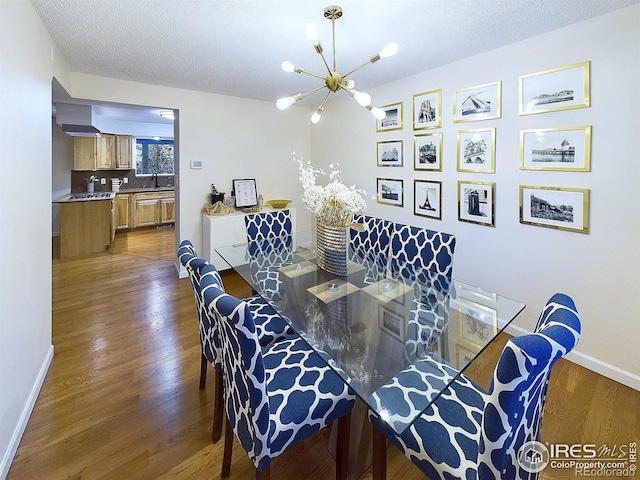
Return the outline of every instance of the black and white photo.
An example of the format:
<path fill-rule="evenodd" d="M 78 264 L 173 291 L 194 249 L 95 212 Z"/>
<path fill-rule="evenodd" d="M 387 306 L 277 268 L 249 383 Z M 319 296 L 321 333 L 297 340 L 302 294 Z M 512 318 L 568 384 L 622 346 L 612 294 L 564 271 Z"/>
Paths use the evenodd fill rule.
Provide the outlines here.
<path fill-rule="evenodd" d="M 520 223 L 540 226 L 584 233 L 588 233 L 589 190 L 577 188 L 547 187 L 520 185 Z"/>
<path fill-rule="evenodd" d="M 404 204 L 404 197 L 403 180 L 401 179 L 377 178 L 377 196 L 376 194 L 377 203 L 402 207 Z"/>
<path fill-rule="evenodd" d="M 491 173 L 495 173 L 495 148 L 496 128 L 490 128 L 488 129 L 464 130 L 457 131 L 457 171 L 464 172 Z"/>
<path fill-rule="evenodd" d="M 520 168 L 527 170 L 586 171 L 590 171 L 590 158 L 591 126 L 579 126 L 575 127 L 568 127 L 524 130 L 520 131 Z"/>
<path fill-rule="evenodd" d="M 458 90 L 454 93 L 454 109 L 453 111 L 454 123 L 466 122 L 491 119 L 496 119 L 501 117 L 501 81 L 500 81 Z"/>
<path fill-rule="evenodd" d="M 438 89 L 413 95 L 413 130 L 441 128 L 442 124 L 441 109 L 442 111 L 442 90 Z"/>
<path fill-rule="evenodd" d="M 403 102 L 387 105 L 380 107 L 386 114 L 384 118 L 376 121 L 376 131 L 380 132 L 396 130 L 401 130 L 403 127 Z"/>
<path fill-rule="evenodd" d="M 495 183 L 489 182 L 478 182 L 458 181 L 458 198 L 459 220 L 461 221 L 489 226 L 495 226 Z"/>
<path fill-rule="evenodd" d="M 437 133 L 414 135 L 414 170 L 419 170 L 442 171 L 442 151 L 443 137 L 441 132 Z"/>
<path fill-rule="evenodd" d="M 442 191 L 442 182 L 438 181 L 422 180 L 414 180 L 414 214 L 416 215 L 441 220 Z"/>
<path fill-rule="evenodd" d="M 399 166 L 403 166 L 403 140 L 395 140 L 391 141 L 387 141 L 377 142 L 377 166 L 386 167 Z"/>

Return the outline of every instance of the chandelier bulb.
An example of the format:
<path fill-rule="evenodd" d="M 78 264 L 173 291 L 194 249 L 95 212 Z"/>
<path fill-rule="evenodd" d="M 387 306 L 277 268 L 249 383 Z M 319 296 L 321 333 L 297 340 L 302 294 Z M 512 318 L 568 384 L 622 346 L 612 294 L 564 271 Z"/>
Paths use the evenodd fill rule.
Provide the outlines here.
<path fill-rule="evenodd" d="M 345 86 L 349 89 L 353 89 L 355 86 L 355 81 L 350 79 L 345 82 Z"/>
<path fill-rule="evenodd" d="M 378 54 L 381 58 L 386 58 L 395 55 L 398 51 L 398 45 L 395 43 L 390 43 L 390 44 L 383 48 Z"/>
<path fill-rule="evenodd" d="M 295 98 L 290 96 L 291 97 L 285 97 L 278 99 L 276 103 L 276 107 L 280 110 L 284 110 L 288 108 L 290 106 L 296 101 Z"/>
<path fill-rule="evenodd" d="M 353 91 L 353 95 L 355 99 L 360 105 L 364 107 L 368 106 L 371 102 L 371 98 L 368 94 L 354 90 L 351 91 Z"/>
<path fill-rule="evenodd" d="M 291 73 L 295 71 L 295 65 L 290 62 L 286 61 L 282 63 L 282 70 L 286 72 Z"/>
<path fill-rule="evenodd" d="M 379 108 L 370 106 L 365 107 L 369 110 L 376 119 L 381 120 L 385 118 L 387 113 L 383 110 Z"/>
<path fill-rule="evenodd" d="M 306 26 L 305 31 L 306 35 L 311 39 L 314 45 L 319 45 L 320 43 L 318 35 L 317 29 L 314 23 L 310 23 Z"/>

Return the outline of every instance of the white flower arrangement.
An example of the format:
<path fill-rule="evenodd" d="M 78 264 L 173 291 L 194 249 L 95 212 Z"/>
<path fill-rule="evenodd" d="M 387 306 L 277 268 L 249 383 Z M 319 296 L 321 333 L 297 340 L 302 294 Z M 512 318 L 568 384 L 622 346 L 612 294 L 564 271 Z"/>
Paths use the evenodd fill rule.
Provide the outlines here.
<path fill-rule="evenodd" d="M 304 204 L 307 209 L 316 215 L 317 221 L 329 226 L 340 227 L 354 226 L 353 221 L 353 215 L 364 213 L 367 206 L 363 196 L 367 194 L 364 190 L 356 188 L 355 185 L 349 186 L 344 185 L 340 176 L 339 165 L 330 164 L 331 171 L 328 175 L 323 169 L 312 166 L 310 162 L 304 162 L 302 155 L 292 151 L 292 157 L 299 165 L 300 181 L 304 190 L 302 198 Z M 325 186 L 316 184 L 317 175 L 327 176 L 331 181 Z"/>

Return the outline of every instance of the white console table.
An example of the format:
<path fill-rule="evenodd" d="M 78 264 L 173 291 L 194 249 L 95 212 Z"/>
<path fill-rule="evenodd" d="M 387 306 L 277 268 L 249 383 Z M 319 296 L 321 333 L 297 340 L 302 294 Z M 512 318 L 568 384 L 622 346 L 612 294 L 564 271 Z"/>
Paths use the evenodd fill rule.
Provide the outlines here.
<path fill-rule="evenodd" d="M 203 214 L 203 257 L 215 266 L 219 270 L 225 270 L 230 268 L 228 264 L 214 251 L 218 247 L 231 245 L 248 242 L 247 241 L 244 217 L 248 214 L 238 210 L 237 212 L 229 215 L 219 216 L 211 216 Z M 291 212 L 292 228 L 292 232 L 296 232 L 296 208 L 286 208 Z M 269 208 L 263 208 L 259 213 L 263 213 L 277 211 L 277 209 Z"/>

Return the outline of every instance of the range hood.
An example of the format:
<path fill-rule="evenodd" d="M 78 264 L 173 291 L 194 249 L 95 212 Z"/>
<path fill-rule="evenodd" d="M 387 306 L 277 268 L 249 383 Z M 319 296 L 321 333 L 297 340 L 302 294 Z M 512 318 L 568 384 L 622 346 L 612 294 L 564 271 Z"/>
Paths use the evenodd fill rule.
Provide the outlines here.
<path fill-rule="evenodd" d="M 79 136 L 92 137 L 99 136 L 101 132 L 94 124 L 93 111 L 93 107 L 89 105 L 85 105 L 61 103 L 55 103 L 56 113 L 56 123 L 60 125 L 65 133 L 72 136 Z"/>

